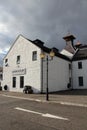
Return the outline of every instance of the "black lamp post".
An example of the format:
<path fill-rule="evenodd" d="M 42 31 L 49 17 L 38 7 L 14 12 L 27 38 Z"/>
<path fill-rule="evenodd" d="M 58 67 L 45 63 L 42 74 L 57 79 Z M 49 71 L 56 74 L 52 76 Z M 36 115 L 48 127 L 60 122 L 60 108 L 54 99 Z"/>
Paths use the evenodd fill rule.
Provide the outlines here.
<path fill-rule="evenodd" d="M 47 80 L 46 93 L 46 99 L 48 102 L 49 98 L 49 94 L 48 83 L 48 54 L 46 58 L 47 66 Z"/>
<path fill-rule="evenodd" d="M 47 71 L 46 76 L 47 80 L 46 81 L 47 84 L 46 89 L 46 100 L 49 101 L 49 94 L 48 81 L 48 65 L 49 61 L 53 60 L 53 58 L 55 55 L 55 53 L 53 51 L 52 49 L 49 55 L 47 54 L 46 56 L 45 53 L 43 51 L 40 55 L 40 56 L 43 61 L 46 61 L 47 68 L 46 71 Z M 50 59 L 49 57 L 50 55 Z M 46 60 L 45 58 L 46 57 Z"/>

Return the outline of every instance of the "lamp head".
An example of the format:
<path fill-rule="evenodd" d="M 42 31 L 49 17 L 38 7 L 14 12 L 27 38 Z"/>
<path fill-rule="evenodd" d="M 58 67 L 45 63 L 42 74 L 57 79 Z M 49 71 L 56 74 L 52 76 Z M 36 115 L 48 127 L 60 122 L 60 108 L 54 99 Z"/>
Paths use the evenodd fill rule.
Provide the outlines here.
<path fill-rule="evenodd" d="M 54 51 L 52 49 L 50 53 L 51 54 L 49 54 L 51 58 L 52 60 L 55 55 Z"/>
<path fill-rule="evenodd" d="M 45 57 L 45 53 L 43 52 L 41 52 L 40 57 L 42 59 L 46 58 Z"/>

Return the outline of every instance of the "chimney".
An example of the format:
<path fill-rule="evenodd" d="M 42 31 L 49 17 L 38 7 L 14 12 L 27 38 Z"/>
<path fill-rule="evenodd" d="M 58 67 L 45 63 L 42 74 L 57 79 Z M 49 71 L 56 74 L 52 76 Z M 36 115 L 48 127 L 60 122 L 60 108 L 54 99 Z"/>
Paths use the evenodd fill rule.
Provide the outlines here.
<path fill-rule="evenodd" d="M 66 41 L 66 45 L 71 44 L 73 46 L 74 46 L 73 43 L 76 38 L 75 37 L 75 36 L 69 33 L 68 34 L 68 35 L 62 38 Z"/>

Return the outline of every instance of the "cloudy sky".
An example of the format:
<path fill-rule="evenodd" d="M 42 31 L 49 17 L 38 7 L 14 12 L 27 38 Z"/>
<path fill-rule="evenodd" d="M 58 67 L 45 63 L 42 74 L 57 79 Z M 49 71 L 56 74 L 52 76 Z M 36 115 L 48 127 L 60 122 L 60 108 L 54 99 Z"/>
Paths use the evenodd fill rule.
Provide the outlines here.
<path fill-rule="evenodd" d="M 68 33 L 68 31 L 75 35 L 77 39 L 76 39 L 75 43 L 77 41 L 79 41 L 84 44 L 87 44 L 87 0 L 0 0 L 0 52 L 6 52 L 8 49 L 13 43 L 19 34 L 21 34 L 30 39 L 30 40 L 34 40 L 38 38 L 46 43 L 45 45 L 49 47 L 53 47 L 54 46 L 60 49 L 60 50 L 64 47 L 65 43 L 63 39 L 61 38 L 64 36 Z"/>

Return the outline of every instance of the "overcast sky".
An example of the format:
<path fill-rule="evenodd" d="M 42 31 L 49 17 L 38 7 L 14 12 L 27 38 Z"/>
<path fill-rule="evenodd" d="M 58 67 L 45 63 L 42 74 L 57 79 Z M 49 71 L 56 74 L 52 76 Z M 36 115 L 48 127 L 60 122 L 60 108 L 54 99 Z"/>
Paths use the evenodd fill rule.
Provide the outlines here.
<path fill-rule="evenodd" d="M 0 0 L 0 52 L 3 51 L 7 51 L 7 50 L 13 43 L 19 34 L 21 34 L 30 39 L 30 40 L 34 40 L 38 38 L 46 43 L 45 45 L 49 47 L 53 47 L 54 46 L 60 49 L 61 50 L 65 45 L 65 41 L 61 38 L 64 36 L 68 33 L 68 31 L 75 35 L 77 39 L 76 40 L 75 42 L 79 40 L 81 43 L 86 44 L 87 44 L 87 0 Z"/>

